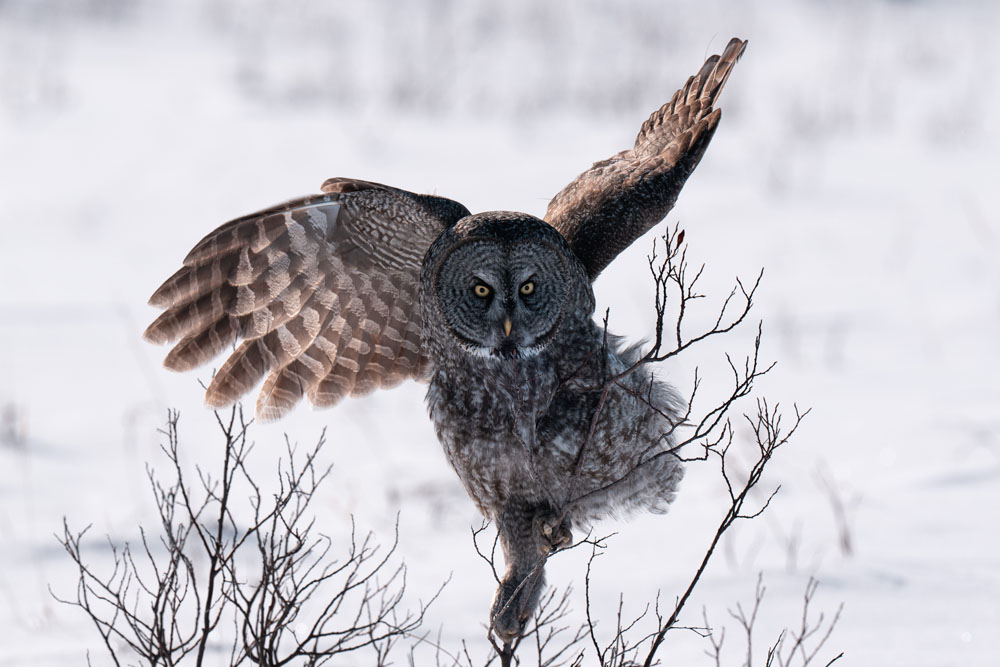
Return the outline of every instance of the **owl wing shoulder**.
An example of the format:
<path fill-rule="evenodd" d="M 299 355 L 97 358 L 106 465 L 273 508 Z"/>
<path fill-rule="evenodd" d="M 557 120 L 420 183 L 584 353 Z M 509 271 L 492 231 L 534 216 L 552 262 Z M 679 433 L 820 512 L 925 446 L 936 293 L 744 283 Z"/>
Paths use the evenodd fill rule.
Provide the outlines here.
<path fill-rule="evenodd" d="M 591 281 L 622 251 L 664 217 L 673 206 L 684 184 L 701 159 L 717 127 L 721 114 L 715 103 L 735 64 L 745 49 L 747 42 L 733 38 L 722 54 L 710 57 L 699 71 L 661 107 L 652 113 L 641 127 L 633 147 L 605 160 L 599 161 L 564 188 L 549 202 L 545 219 L 562 233 L 585 266 Z"/>
<path fill-rule="evenodd" d="M 168 368 L 184 372 L 208 362 L 225 349 L 237 344 L 206 390 L 206 403 L 215 407 L 231 404 L 264 380 L 257 402 L 257 414 L 264 418 L 279 418 L 305 396 L 315 405 L 333 405 L 345 396 L 357 396 L 426 374 L 427 361 L 420 340 L 421 324 L 417 296 L 421 260 L 428 247 L 443 230 L 470 212 L 458 202 L 358 180 L 339 178 L 326 181 L 320 194 L 293 200 L 225 223 L 198 242 L 185 258 L 182 267 L 156 290 L 149 303 L 165 310 L 145 331 L 145 338 L 156 343 L 175 343 L 164 362 Z"/>

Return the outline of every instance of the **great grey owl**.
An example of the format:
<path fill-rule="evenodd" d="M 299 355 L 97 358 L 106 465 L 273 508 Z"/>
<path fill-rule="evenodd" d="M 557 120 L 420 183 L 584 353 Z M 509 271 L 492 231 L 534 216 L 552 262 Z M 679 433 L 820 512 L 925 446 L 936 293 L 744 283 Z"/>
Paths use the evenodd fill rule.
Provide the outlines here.
<path fill-rule="evenodd" d="M 593 280 L 626 247 L 665 216 L 709 144 L 721 116 L 715 101 L 747 43 L 734 38 L 642 125 L 633 147 L 591 166 L 551 200 L 544 221 L 523 213 L 489 212 L 473 215 L 458 202 L 353 179 L 333 178 L 322 185 L 323 194 L 299 199 L 228 222 L 209 234 L 190 251 L 181 268 L 154 293 L 149 303 L 166 311 L 145 330 L 146 339 L 158 343 L 177 342 L 164 361 L 168 369 L 189 370 L 236 346 L 206 389 L 209 406 L 229 406 L 264 380 L 257 402 L 258 416 L 277 419 L 304 397 L 323 407 L 413 378 L 430 382 L 426 403 L 448 459 L 479 509 L 497 525 L 507 570 L 491 608 L 491 628 L 504 641 L 514 640 L 537 604 L 545 555 L 570 542 L 570 531 L 605 516 L 635 509 L 665 511 L 683 474 L 678 457 L 660 455 L 673 444 L 670 432 L 683 404 L 672 390 L 641 367 L 611 383 L 607 381 L 634 365 L 639 357 L 594 322 Z"/>

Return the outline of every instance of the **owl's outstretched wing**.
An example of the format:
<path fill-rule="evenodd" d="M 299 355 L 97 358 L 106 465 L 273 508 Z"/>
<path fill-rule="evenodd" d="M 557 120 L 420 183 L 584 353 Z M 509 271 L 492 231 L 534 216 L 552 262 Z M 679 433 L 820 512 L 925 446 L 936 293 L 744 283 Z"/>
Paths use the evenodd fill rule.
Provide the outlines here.
<path fill-rule="evenodd" d="M 596 163 L 557 194 L 549 204 L 545 219 L 562 233 L 585 266 L 591 281 L 622 251 L 664 217 L 673 206 L 682 187 L 701 159 L 716 129 L 721 113 L 714 105 L 733 67 L 745 49 L 748 42 L 733 38 L 720 56 L 714 54 L 693 77 L 642 124 L 633 148 Z"/>
<path fill-rule="evenodd" d="M 205 237 L 187 254 L 182 267 L 153 294 L 149 304 L 166 309 L 143 334 L 153 343 L 177 342 L 164 361 L 167 368 L 182 371 L 200 366 L 242 339 L 210 383 L 205 400 L 211 406 L 231 405 L 267 375 L 257 401 L 257 415 L 270 420 L 288 412 L 305 394 L 314 405 L 332 405 L 347 395 L 358 396 L 423 374 L 427 365 L 420 341 L 421 320 L 417 300 L 420 266 L 424 253 L 441 231 L 469 213 L 462 204 L 443 198 L 416 194 L 370 182 L 332 178 L 322 185 L 324 194 L 302 198 L 228 222 Z"/>

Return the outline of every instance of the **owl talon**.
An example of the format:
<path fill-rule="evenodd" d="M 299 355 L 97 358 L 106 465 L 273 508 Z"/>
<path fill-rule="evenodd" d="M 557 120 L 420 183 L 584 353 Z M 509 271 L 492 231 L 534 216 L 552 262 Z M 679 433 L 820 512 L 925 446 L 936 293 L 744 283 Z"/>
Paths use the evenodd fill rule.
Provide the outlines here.
<path fill-rule="evenodd" d="M 540 514 L 536 518 L 536 525 L 543 540 L 542 549 L 543 552 L 549 552 L 556 551 L 569 545 L 572 541 L 572 536 L 569 519 L 563 519 L 560 523 L 558 514 L 548 512 Z"/>

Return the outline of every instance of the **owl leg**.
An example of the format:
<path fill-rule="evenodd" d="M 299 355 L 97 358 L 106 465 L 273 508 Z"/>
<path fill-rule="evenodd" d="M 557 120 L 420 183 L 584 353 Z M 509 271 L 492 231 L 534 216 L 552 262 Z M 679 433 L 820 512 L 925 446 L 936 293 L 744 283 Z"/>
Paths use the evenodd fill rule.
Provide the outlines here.
<path fill-rule="evenodd" d="M 510 643 L 522 634 L 527 621 L 535 610 L 544 584 L 544 562 L 549 553 L 568 544 L 571 539 L 568 519 L 558 523 L 558 514 L 552 511 L 548 506 L 521 502 L 511 502 L 506 505 L 498 521 L 500 540 L 507 568 L 496 594 L 491 611 L 491 621 L 494 632 L 505 643 Z"/>

